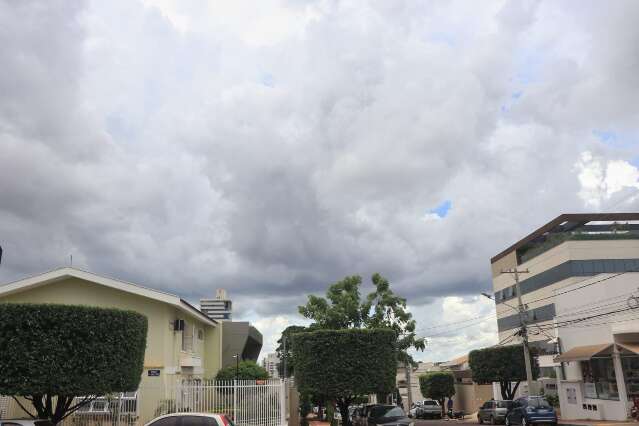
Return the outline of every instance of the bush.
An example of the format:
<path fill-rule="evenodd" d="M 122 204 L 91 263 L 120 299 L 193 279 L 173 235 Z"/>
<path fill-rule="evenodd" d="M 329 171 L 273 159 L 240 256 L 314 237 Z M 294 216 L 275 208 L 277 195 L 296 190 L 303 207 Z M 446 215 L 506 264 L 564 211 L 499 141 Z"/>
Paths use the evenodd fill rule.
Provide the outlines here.
<path fill-rule="evenodd" d="M 523 349 L 521 345 L 508 345 L 510 346 L 492 347 L 471 351 L 469 355 L 469 365 L 472 371 L 473 380 L 480 384 L 489 384 L 493 382 L 500 382 L 502 398 L 508 400 L 513 399 L 520 382 L 526 379 L 526 373 Z M 532 369 L 533 379 L 539 376 L 539 367 L 535 357 L 531 355 Z M 512 382 L 517 383 L 513 389 Z"/>
<path fill-rule="evenodd" d="M 427 398 L 430 398 L 439 401 L 442 409 L 442 417 L 444 414 L 445 403 L 445 398 L 450 398 L 455 394 L 455 390 L 454 386 L 455 382 L 454 376 L 449 372 L 432 372 L 420 376 L 419 379 L 421 393 Z"/>
<path fill-rule="evenodd" d="M 342 415 L 344 424 L 348 425 L 348 406 L 358 397 L 370 394 L 392 392 L 395 387 L 395 382 L 397 363 L 396 333 L 388 329 L 349 329 L 345 330 L 323 330 L 301 333 L 292 335 L 292 347 L 295 359 L 296 371 L 296 379 L 300 392 L 322 395 L 328 400 L 335 400 Z"/>
<path fill-rule="evenodd" d="M 137 390 L 142 376 L 147 332 L 147 320 L 145 316 L 131 311 L 80 306 L 45 304 L 1 303 L 0 311 L 0 394 L 26 397 L 33 400 L 38 417 L 49 419 L 55 424 L 72 412 L 74 398 L 89 395 L 100 395 Z M 55 403 L 51 403 L 53 397 L 57 397 Z"/>
<path fill-rule="evenodd" d="M 218 371 L 215 380 L 226 381 L 236 380 L 236 375 L 238 380 L 262 380 L 270 378 L 268 372 L 262 367 L 253 361 L 241 361 L 236 369 L 235 365 L 226 367 Z"/>

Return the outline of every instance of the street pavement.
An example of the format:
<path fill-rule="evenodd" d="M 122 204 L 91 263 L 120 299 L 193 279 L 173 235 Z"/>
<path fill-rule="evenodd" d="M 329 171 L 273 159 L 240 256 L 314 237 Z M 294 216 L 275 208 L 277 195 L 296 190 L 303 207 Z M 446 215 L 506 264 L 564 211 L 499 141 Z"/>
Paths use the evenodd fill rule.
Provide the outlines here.
<path fill-rule="evenodd" d="M 476 419 L 472 419 L 468 416 L 463 420 L 414 420 L 416 426 L 464 426 L 470 424 L 474 424 L 472 423 L 478 424 Z"/>

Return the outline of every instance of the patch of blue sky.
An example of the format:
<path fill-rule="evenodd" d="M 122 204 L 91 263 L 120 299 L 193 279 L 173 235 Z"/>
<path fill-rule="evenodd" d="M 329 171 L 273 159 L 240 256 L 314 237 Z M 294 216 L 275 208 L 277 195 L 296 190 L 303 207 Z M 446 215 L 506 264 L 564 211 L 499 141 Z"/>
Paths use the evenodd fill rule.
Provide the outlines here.
<path fill-rule="evenodd" d="M 266 72 L 263 72 L 260 77 L 260 80 L 261 84 L 265 85 L 265 86 L 273 88 L 275 85 L 275 80 L 274 76 L 270 73 Z"/>
<path fill-rule="evenodd" d="M 430 214 L 435 214 L 441 218 L 445 218 L 448 214 L 451 208 L 452 208 L 452 204 L 451 200 L 445 200 L 444 202 L 439 205 L 435 208 L 429 211 Z"/>
<path fill-rule="evenodd" d="M 456 37 L 453 33 L 441 32 L 433 32 L 428 35 L 428 40 L 436 43 L 440 43 L 445 44 L 451 47 L 457 46 L 458 42 Z"/>
<path fill-rule="evenodd" d="M 593 136 L 603 144 L 612 148 L 639 152 L 639 132 L 624 132 L 606 129 L 593 129 L 592 132 Z"/>

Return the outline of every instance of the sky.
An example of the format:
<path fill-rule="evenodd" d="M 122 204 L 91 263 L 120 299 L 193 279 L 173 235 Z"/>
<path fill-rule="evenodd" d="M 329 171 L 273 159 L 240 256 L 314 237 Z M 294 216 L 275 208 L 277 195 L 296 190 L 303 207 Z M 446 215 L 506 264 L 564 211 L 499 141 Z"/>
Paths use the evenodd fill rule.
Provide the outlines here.
<path fill-rule="evenodd" d="M 479 293 L 491 290 L 490 257 L 561 213 L 639 210 L 639 1 L 331 1 L 277 0 L 248 1 L 160 0 L 66 1 L 0 1 L 0 244 L 4 249 L 0 275 L 1 283 L 68 265 L 72 254 L 74 267 L 175 293 L 194 303 L 224 287 L 234 302 L 234 319 L 252 321 L 264 334 L 263 354 L 272 351 L 283 327 L 307 323 L 296 311 L 309 294 L 322 294 L 329 284 L 354 273 L 364 277 L 364 294 L 370 290 L 370 275 L 379 271 L 406 300 L 428 345 L 416 358 L 439 362 L 497 342 L 493 304 Z"/>

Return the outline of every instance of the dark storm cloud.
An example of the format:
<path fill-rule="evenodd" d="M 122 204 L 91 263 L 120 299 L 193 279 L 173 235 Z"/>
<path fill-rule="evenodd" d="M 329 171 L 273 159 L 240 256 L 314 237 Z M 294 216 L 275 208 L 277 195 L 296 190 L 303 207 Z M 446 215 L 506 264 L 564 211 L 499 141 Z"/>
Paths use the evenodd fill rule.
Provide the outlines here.
<path fill-rule="evenodd" d="M 238 315 L 261 320 L 270 340 L 307 298 L 348 274 L 361 274 L 367 286 L 374 271 L 387 275 L 424 323 L 434 316 L 454 316 L 451 310 L 487 312 L 492 308 L 474 297 L 490 288 L 489 258 L 559 213 L 614 208 L 621 210 L 637 209 L 635 167 L 625 163 L 639 157 L 637 144 L 604 144 L 594 130 L 611 132 L 629 140 L 636 136 L 639 28 L 633 24 L 639 16 L 638 3 L 487 2 L 470 14 L 466 2 L 395 2 L 376 5 L 310 2 L 261 3 L 248 8 L 239 3 L 97 2 L 1 3 L 0 8 L 0 171 L 0 243 L 5 249 L 0 276 L 2 282 L 67 264 L 72 253 L 75 266 L 179 294 L 194 301 L 223 287 L 233 296 Z M 448 199 L 452 206 L 444 219 L 430 212 Z M 465 345 L 488 343 L 490 333 L 479 330 L 478 339 Z"/>

